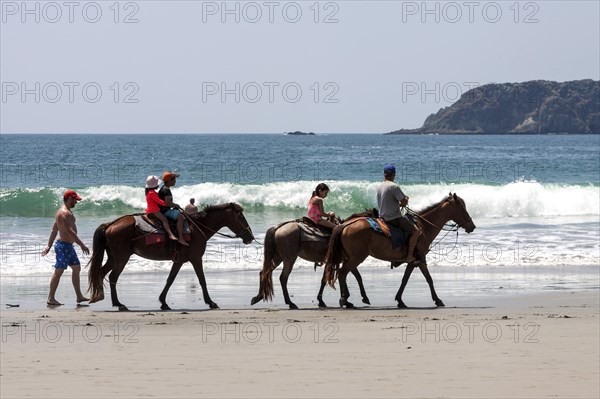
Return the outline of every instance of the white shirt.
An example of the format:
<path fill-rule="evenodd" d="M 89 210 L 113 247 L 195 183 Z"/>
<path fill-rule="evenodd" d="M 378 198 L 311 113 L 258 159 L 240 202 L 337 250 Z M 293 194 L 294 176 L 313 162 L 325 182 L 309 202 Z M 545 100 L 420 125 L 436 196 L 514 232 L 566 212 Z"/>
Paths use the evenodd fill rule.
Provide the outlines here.
<path fill-rule="evenodd" d="M 377 199 L 380 217 L 387 221 L 393 220 L 402 216 L 401 210 L 399 202 L 405 198 L 405 195 L 397 184 L 391 181 L 386 180 L 378 187 L 377 194 Z"/>

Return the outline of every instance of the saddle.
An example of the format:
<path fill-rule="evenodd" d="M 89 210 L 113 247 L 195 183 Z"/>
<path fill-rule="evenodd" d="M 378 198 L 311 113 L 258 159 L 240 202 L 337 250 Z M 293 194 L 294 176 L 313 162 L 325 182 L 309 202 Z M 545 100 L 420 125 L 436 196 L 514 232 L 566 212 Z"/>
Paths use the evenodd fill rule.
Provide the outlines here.
<path fill-rule="evenodd" d="M 301 237 L 301 242 L 315 242 L 328 243 L 332 233 L 332 231 L 319 225 L 311 219 L 307 217 L 303 217 L 294 221 L 300 229 Z"/>
<path fill-rule="evenodd" d="M 138 231 L 144 235 L 145 245 L 151 245 L 170 241 L 167 236 L 161 222 L 157 219 L 146 214 L 135 214 L 133 216 L 135 220 L 135 226 Z M 187 220 L 184 220 L 183 233 L 183 237 L 186 242 L 191 242 L 191 232 Z M 168 219 L 171 230 L 176 234 L 177 229 L 175 221 Z"/>

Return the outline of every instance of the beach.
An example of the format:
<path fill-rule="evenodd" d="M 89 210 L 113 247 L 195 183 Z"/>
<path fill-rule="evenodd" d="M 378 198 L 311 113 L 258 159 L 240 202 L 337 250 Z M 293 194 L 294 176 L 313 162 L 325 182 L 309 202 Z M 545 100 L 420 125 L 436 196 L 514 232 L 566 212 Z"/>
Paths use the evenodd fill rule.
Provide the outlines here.
<path fill-rule="evenodd" d="M 464 298 L 442 309 L 428 305 L 397 309 L 393 305 L 364 307 L 353 310 L 306 308 L 294 311 L 275 305 L 253 309 L 248 308 L 211 310 L 200 308 L 160 312 L 155 305 L 124 312 L 68 304 L 58 309 L 32 309 L 10 308 L 2 310 L 1 397 L 83 397 L 472 397 L 570 397 L 593 398 L 599 396 L 599 291 L 570 291 L 566 290 L 496 297 Z"/>
<path fill-rule="evenodd" d="M 0 16 L 0 398 L 421 398 L 600 398 L 600 1 L 464 1 L 112 1 L 1 1 Z M 177 242 L 144 229 L 136 216 L 158 212 L 154 188 L 161 193 L 160 213 L 176 222 Z M 386 221 L 402 229 L 388 244 L 383 237 Z M 378 213 L 381 219 L 347 221 L 367 212 Z M 320 287 L 326 266 L 332 285 Z"/>
<path fill-rule="evenodd" d="M 300 137 L 269 135 L 155 135 L 151 143 L 139 136 L 74 135 L 69 138 L 78 149 L 66 166 L 52 162 L 52 155 L 64 151 L 56 136 L 3 136 L 0 151 L 4 160 L 0 215 L 0 318 L 3 326 L 0 354 L 0 394 L 3 398 L 134 397 L 555 397 L 599 397 L 600 208 L 597 136 L 492 136 L 480 137 L 412 136 L 400 140 L 389 136 L 357 135 Z M 373 207 L 383 165 L 391 161 L 401 173 L 396 180 L 411 198 L 411 208 L 417 211 L 457 192 L 477 227 L 471 235 L 448 227 L 431 247 L 427 260 L 437 293 L 446 306 L 436 308 L 422 273 L 415 269 L 402 298 L 408 309 L 398 309 L 394 298 L 402 279 L 403 267 L 391 269 L 389 263 L 369 257 L 359 268 L 371 305 L 362 302 L 354 276 L 347 279 L 355 310 L 338 308 L 339 291 L 326 287 L 323 299 L 330 308 L 319 310 L 316 298 L 323 268 L 313 271 L 313 263 L 298 259 L 288 282 L 290 297 L 300 310 L 289 310 L 283 299 L 279 267 L 273 272 L 274 301 L 249 305 L 257 294 L 267 229 L 304 215 L 311 191 L 323 180 L 332 188 L 324 207 L 343 217 Z M 75 189 L 84 198 L 74 210 L 81 239 L 90 247 L 97 225 L 144 210 L 143 183 L 147 175 L 174 169 L 182 174 L 172 194 L 181 205 L 193 197 L 199 205 L 239 202 L 257 240 L 246 246 L 238 239 L 212 236 L 202 259 L 209 293 L 221 309 L 207 310 L 198 279 L 189 264 L 184 264 L 165 301 L 174 311 L 160 311 L 159 299 L 172 263 L 131 257 L 117 283 L 119 300 L 131 310 L 123 313 L 112 307 L 108 285 L 103 302 L 77 307 L 69 270 L 63 275 L 55 297 L 66 305 L 51 309 L 45 306 L 56 254 L 40 255 L 65 189 Z M 76 248 L 82 264 L 82 289 L 86 291 L 89 258 Z M 166 164 L 164 159 L 139 159 L 139 153 L 162 153 L 176 164 Z M 187 148 L 172 148 L 168 142 L 186 139 Z M 408 153 L 405 148 L 422 148 L 425 154 Z M 333 155 L 324 161 L 316 146 Z M 451 163 L 446 157 L 448 147 L 455 151 Z"/>
<path fill-rule="evenodd" d="M 222 309 L 207 310 L 194 271 L 183 269 L 166 299 L 174 311 L 160 312 L 157 299 L 167 273 L 124 273 L 118 284 L 119 298 L 131 311 L 119 312 L 111 306 L 108 286 L 106 300 L 87 306 L 77 306 L 68 275 L 63 278 L 57 296 L 65 305 L 56 309 L 45 307 L 48 276 L 3 278 L 1 322 L 2 326 L 1 375 L 2 397 L 80 397 L 84 392 L 93 397 L 444 397 L 598 397 L 599 378 L 600 294 L 597 287 L 598 267 L 578 268 L 540 267 L 530 272 L 506 268 L 431 268 L 436 288 L 446 307 L 435 308 L 422 275 L 415 270 L 403 298 L 409 309 L 398 309 L 393 298 L 403 271 L 386 267 L 361 270 L 371 305 L 362 304 L 355 281 L 349 278 L 350 299 L 358 308 L 343 310 L 336 306 L 340 294 L 327 286 L 323 298 L 330 308 L 318 309 L 315 298 L 321 273 L 301 264 L 293 272 L 288 283 L 291 297 L 301 310 L 289 310 L 283 301 L 278 278 L 281 268 L 274 270 L 275 298 L 250 307 L 250 298 L 256 294 L 259 279 L 257 271 L 207 272 L 208 291 Z M 571 273 L 578 275 L 578 281 L 568 279 Z"/>

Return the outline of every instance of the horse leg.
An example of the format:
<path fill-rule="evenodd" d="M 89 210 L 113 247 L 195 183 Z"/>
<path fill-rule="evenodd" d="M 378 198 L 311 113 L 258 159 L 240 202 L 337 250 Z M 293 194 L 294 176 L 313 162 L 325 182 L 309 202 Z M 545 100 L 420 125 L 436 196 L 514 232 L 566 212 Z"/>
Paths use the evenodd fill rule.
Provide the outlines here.
<path fill-rule="evenodd" d="M 104 280 L 104 279 L 108 273 L 112 270 L 114 266 L 114 262 L 113 258 L 109 254 L 108 258 L 105 264 L 101 267 L 100 272 L 101 272 L 102 280 Z M 101 286 L 102 291 L 97 295 L 97 298 L 93 301 L 96 302 L 104 300 L 104 295 L 103 286 Z"/>
<path fill-rule="evenodd" d="M 395 298 L 395 299 L 398 303 L 398 308 L 407 308 L 407 307 L 402 300 L 402 295 L 409 279 L 415 267 L 411 264 L 406 267 L 404 275 L 402 279 L 401 285 L 399 289 Z"/>
<path fill-rule="evenodd" d="M 296 258 L 293 259 L 288 259 L 284 260 L 283 264 L 283 268 L 282 272 L 280 276 L 280 282 L 282 287 L 285 303 L 290 307 L 288 308 L 294 310 L 299 308 L 291 301 L 287 288 L 287 282 L 290 274 L 293 268 Z"/>
<path fill-rule="evenodd" d="M 324 269 L 321 281 L 321 285 L 317 296 L 318 304 L 319 308 L 327 308 L 327 306 L 324 302 L 322 298 L 324 289 L 327 283 L 326 273 Z"/>
<path fill-rule="evenodd" d="M 118 296 L 116 288 L 117 283 L 118 279 L 126 264 L 129 259 L 124 259 L 126 260 L 115 261 L 114 267 L 112 271 L 110 272 L 109 277 L 109 282 L 111 290 L 111 298 L 113 307 L 118 307 L 119 311 L 128 311 L 129 309 L 118 300 Z"/>
<path fill-rule="evenodd" d="M 354 257 L 344 261 L 338 273 L 340 286 L 340 293 L 341 295 L 339 303 L 340 303 L 340 307 L 354 308 L 354 305 L 348 301 L 350 294 L 348 287 L 346 278 L 349 272 L 353 271 L 367 258 L 368 254 L 361 254 L 359 255 L 355 255 Z"/>
<path fill-rule="evenodd" d="M 430 288 L 432 298 L 437 307 L 441 307 L 445 306 L 445 305 L 438 297 L 435 291 L 432 278 L 429 272 L 426 264 L 421 264 L 419 267 L 427 282 Z"/>
<path fill-rule="evenodd" d="M 177 275 L 181 268 L 183 263 L 179 262 L 175 262 L 172 266 L 170 273 L 168 277 L 164 288 L 159 297 L 159 301 L 161 302 L 161 310 L 172 310 L 166 302 L 166 297 L 169 290 Z"/>
<path fill-rule="evenodd" d="M 205 302 L 209 307 L 211 309 L 217 309 L 219 308 L 217 304 L 213 302 L 209 295 L 203 270 L 202 259 L 194 260 L 191 261 L 203 291 L 203 298 Z"/>
<path fill-rule="evenodd" d="M 340 286 L 340 292 L 341 296 L 339 302 L 341 308 L 345 307 L 349 309 L 355 307 L 352 303 L 348 301 L 350 295 L 346 279 L 348 272 L 348 268 L 343 265 L 339 272 L 338 278 Z"/>
<path fill-rule="evenodd" d="M 363 284 L 362 277 L 357 268 L 351 271 L 351 272 L 354 276 L 356 279 L 359 286 L 360 291 L 363 303 L 370 305 L 370 302 L 368 298 Z"/>

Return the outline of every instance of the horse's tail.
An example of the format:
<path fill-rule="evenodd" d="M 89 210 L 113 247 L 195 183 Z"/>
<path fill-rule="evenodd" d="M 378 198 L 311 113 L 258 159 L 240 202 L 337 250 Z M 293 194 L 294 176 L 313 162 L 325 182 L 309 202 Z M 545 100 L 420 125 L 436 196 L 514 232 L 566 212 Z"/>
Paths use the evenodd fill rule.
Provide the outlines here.
<path fill-rule="evenodd" d="M 274 292 L 272 277 L 272 274 L 276 266 L 274 263 L 274 258 L 276 254 L 276 250 L 275 237 L 276 227 L 271 227 L 266 233 L 264 243 L 264 256 L 263 267 L 260 273 L 260 283 L 258 296 L 253 299 L 253 304 L 261 300 L 268 301 L 272 300 Z"/>
<path fill-rule="evenodd" d="M 106 232 L 107 224 L 101 224 L 96 230 L 93 237 L 93 249 L 92 256 L 87 266 L 90 267 L 88 275 L 89 289 L 91 295 L 89 303 L 93 303 L 104 299 L 103 281 L 104 275 L 102 271 L 102 264 L 106 247 Z"/>
<path fill-rule="evenodd" d="M 330 239 L 325 260 L 325 273 L 328 284 L 335 289 L 335 284 L 341 264 L 343 260 L 343 251 L 341 239 L 342 237 L 342 233 L 345 227 L 344 225 L 339 225 L 334 228 Z"/>

